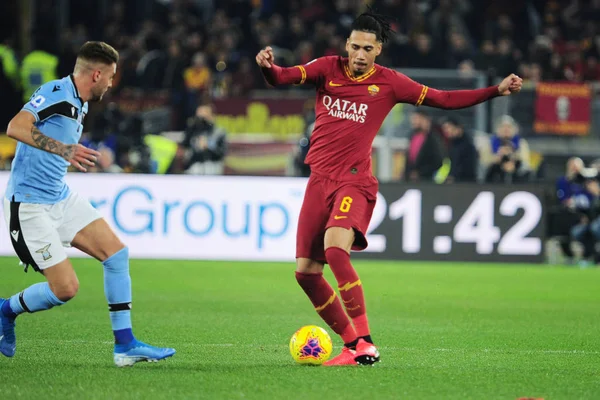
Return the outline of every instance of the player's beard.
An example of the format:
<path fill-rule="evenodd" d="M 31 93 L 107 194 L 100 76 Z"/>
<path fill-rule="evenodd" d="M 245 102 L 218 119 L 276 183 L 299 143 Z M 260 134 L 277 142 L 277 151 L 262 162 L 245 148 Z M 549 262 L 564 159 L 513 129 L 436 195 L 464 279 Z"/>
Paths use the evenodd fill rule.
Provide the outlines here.
<path fill-rule="evenodd" d="M 90 100 L 92 102 L 99 102 L 102 100 L 104 93 L 105 95 L 106 90 L 104 90 L 102 91 L 96 92 L 92 91 L 92 96 Z"/>
<path fill-rule="evenodd" d="M 366 63 L 362 63 L 362 62 L 358 64 L 354 63 L 353 64 L 353 68 L 352 72 L 355 77 L 361 76 L 362 75 L 366 73 L 367 71 L 368 64 Z"/>

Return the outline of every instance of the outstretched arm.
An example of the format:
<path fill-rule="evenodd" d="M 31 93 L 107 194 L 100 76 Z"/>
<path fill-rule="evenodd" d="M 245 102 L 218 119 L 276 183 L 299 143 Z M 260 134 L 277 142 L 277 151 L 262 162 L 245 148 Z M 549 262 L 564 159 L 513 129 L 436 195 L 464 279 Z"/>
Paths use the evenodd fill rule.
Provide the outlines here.
<path fill-rule="evenodd" d="M 35 126 L 36 118 L 31 112 L 21 110 L 10 122 L 7 129 L 7 136 L 33 147 L 58 155 L 83 172 L 87 171 L 84 165 L 90 166 L 94 166 L 95 162 L 100 154 L 97 151 L 89 149 L 79 144 L 67 145 L 44 134 Z"/>
<path fill-rule="evenodd" d="M 481 89 L 469 90 L 462 90 L 446 91 L 433 89 L 424 86 L 424 90 L 426 90 L 426 95 L 422 103 L 422 104 L 433 107 L 444 109 L 459 109 L 469 107 L 483 102 L 493 98 L 499 96 L 498 87 L 496 86 Z"/>
<path fill-rule="evenodd" d="M 434 89 L 418 83 L 399 73 L 395 85 L 398 102 L 410 103 L 417 106 L 422 105 L 445 109 L 459 109 L 469 107 L 491 99 L 498 96 L 508 95 L 519 92 L 522 86 L 522 79 L 517 76 L 512 74 L 506 78 L 498 85 L 480 89 L 468 90 L 459 90 L 447 91 Z"/>
<path fill-rule="evenodd" d="M 274 57 L 272 47 L 266 47 L 257 54 L 256 59 L 257 64 L 261 67 L 261 71 L 265 77 L 266 81 L 273 86 L 289 84 L 295 84 L 314 83 L 323 75 L 323 68 L 327 63 L 326 58 L 322 58 L 316 59 L 304 65 L 299 65 L 287 68 L 278 66 L 274 64 Z"/>
<path fill-rule="evenodd" d="M 287 68 L 283 68 L 275 65 L 274 60 L 273 49 L 269 46 L 257 53 L 256 60 L 257 64 L 261 67 L 261 71 L 268 83 L 274 86 L 285 84 L 304 83 L 302 78 L 306 76 L 306 73 L 301 70 L 302 66 Z"/>
<path fill-rule="evenodd" d="M 265 78 L 269 84 L 273 86 L 289 84 L 301 84 L 305 83 L 306 79 L 306 72 L 302 66 L 297 66 L 286 68 L 271 64 L 271 67 L 267 68 L 262 66 L 261 70 Z"/>

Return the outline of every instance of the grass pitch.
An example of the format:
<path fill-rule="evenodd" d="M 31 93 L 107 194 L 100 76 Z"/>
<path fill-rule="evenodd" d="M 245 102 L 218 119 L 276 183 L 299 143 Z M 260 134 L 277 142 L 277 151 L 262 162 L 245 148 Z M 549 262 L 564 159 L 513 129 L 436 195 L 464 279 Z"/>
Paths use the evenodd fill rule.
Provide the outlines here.
<path fill-rule="evenodd" d="M 365 289 L 372 332 L 382 354 L 382 362 L 374 367 L 326 368 L 294 365 L 288 352 L 288 340 L 296 329 L 306 324 L 324 325 L 295 281 L 292 264 L 214 262 L 134 261 L 130 264 L 134 290 L 133 324 L 136 337 L 152 344 L 175 347 L 178 353 L 171 359 L 155 364 L 144 363 L 122 370 L 112 365 L 112 336 L 103 289 L 102 265 L 90 259 L 73 260 L 81 283 L 79 295 L 65 307 L 19 318 L 17 328 L 18 349 L 14 359 L 0 358 L 0 399 L 295 399 L 316 398 L 337 399 L 360 398 L 385 399 L 515 399 L 523 397 L 550 399 L 600 399 L 600 269 L 582 270 L 564 267 L 382 262 L 355 262 Z M 0 294 L 6 297 L 43 278 L 39 274 L 22 274 L 14 258 L 0 258 Z M 336 354 L 342 342 L 335 336 Z"/>

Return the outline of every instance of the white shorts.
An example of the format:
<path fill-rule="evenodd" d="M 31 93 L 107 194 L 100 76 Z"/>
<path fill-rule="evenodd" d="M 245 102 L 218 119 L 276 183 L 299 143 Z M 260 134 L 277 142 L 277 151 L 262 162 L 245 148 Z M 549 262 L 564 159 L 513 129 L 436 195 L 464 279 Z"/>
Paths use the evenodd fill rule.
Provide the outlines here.
<path fill-rule="evenodd" d="M 70 247 L 72 241 L 77 233 L 92 222 L 101 217 L 98 211 L 86 200 L 74 192 L 70 192 L 66 199 L 55 204 L 39 204 L 14 202 L 4 199 L 4 214 L 6 223 L 9 228 L 12 244 L 18 256 L 23 264 L 32 266 L 36 272 L 51 267 L 61 262 L 67 258 L 65 247 Z"/>

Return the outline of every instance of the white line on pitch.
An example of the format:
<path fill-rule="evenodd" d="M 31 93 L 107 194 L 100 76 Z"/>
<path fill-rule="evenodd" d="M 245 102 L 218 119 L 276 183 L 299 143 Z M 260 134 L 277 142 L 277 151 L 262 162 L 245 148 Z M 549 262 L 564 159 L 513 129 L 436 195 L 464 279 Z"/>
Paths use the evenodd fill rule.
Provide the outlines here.
<path fill-rule="evenodd" d="M 487 353 L 514 353 L 537 354 L 562 354 L 585 355 L 599 355 L 600 351 L 576 350 L 529 349 L 472 349 L 450 348 L 429 348 L 431 349 L 385 346 L 379 346 L 379 350 L 385 350 L 412 352 L 441 352 L 464 353 L 476 353 L 480 352 Z M 272 348 L 287 348 L 287 344 L 257 344 L 214 343 L 189 342 L 178 345 L 181 347 L 234 347 L 238 348 L 242 347 L 247 348 L 265 347 Z M 115 343 L 111 341 L 101 341 L 79 340 L 78 339 L 68 340 L 34 339 L 30 339 L 31 342 L 45 342 L 75 344 L 94 344 L 111 345 Z M 341 346 L 335 346 L 336 348 Z"/>

